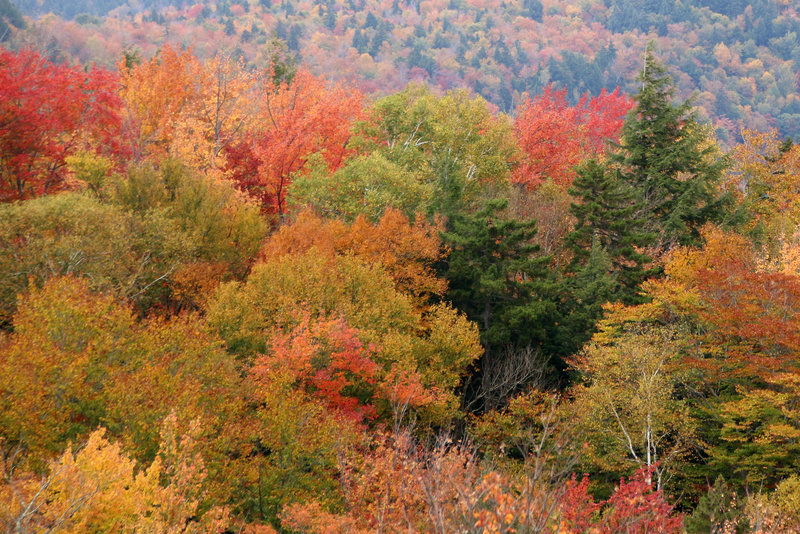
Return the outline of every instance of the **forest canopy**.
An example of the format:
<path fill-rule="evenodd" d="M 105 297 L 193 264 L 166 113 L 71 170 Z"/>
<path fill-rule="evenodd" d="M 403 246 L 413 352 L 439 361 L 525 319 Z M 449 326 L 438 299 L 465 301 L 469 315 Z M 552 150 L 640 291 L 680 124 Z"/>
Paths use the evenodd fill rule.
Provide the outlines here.
<path fill-rule="evenodd" d="M 792 5 L 771 3 L 772 19 L 741 3 L 679 4 L 634 17 L 637 1 L 573 6 L 527 0 L 518 6 L 459 1 L 368 6 L 366 2 L 302 4 L 288 1 L 203 4 L 78 2 L 58 15 L 3 19 L 12 28 L 0 51 L 0 527 L 9 532 L 356 533 L 360 532 L 789 533 L 800 530 L 800 414 L 800 148 L 788 133 L 796 93 L 790 38 L 783 49 L 773 40 L 798 23 Z M 745 90 L 741 77 L 716 86 L 696 61 L 697 81 L 675 59 L 679 45 L 690 60 L 710 30 L 719 32 L 713 61 L 757 78 L 762 107 L 743 97 L 722 114 L 719 101 Z M 585 24 L 592 24 L 597 51 L 555 52 Z M 536 39 L 501 44 L 522 26 L 541 30 Z M 689 99 L 687 79 L 715 91 Z"/>

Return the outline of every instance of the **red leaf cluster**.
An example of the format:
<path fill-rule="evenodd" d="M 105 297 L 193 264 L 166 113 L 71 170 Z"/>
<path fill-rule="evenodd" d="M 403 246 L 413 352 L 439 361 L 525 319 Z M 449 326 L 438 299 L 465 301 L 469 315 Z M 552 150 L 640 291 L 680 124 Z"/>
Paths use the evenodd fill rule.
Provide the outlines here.
<path fill-rule="evenodd" d="M 89 139 L 94 139 L 101 147 L 113 144 L 114 132 L 118 130 L 121 101 L 117 94 L 118 76 L 108 70 L 95 68 L 85 72 L 81 68 L 55 64 L 32 50 L 15 53 L 0 49 L 0 202 L 34 197 L 63 188 L 65 184 L 66 172 L 65 158 L 82 146 Z"/>
<path fill-rule="evenodd" d="M 378 366 L 370 357 L 374 349 L 370 346 L 365 346 L 359 338 L 359 331 L 349 326 L 341 319 L 319 319 L 315 321 L 305 319 L 293 331 L 276 335 L 273 340 L 271 354 L 258 358 L 251 372 L 256 376 L 268 374 L 279 369 L 288 373 L 296 383 L 313 395 L 324 400 L 329 408 L 354 421 L 362 422 L 375 416 L 375 407 L 368 403 L 373 400 Z"/>
<path fill-rule="evenodd" d="M 529 99 L 517 109 L 514 125 L 514 131 L 523 153 L 522 159 L 511 180 L 533 190 L 548 178 L 560 185 L 569 186 L 575 175 L 573 168 L 585 158 L 603 153 L 607 140 L 618 140 L 625 116 L 633 105 L 632 99 L 621 93 L 618 88 L 609 94 L 604 89 L 598 96 L 590 99 L 587 94 L 574 106 L 570 106 L 566 99 L 566 89 L 554 90 L 550 84 L 542 94 L 533 99 Z"/>
<path fill-rule="evenodd" d="M 362 93 L 340 86 L 329 86 L 326 81 L 301 68 L 290 83 L 276 83 L 267 75 L 263 94 L 262 108 L 256 127 L 241 141 L 227 146 L 228 168 L 231 177 L 241 190 L 245 191 L 260 201 L 265 212 L 282 216 L 286 210 L 285 198 L 292 176 L 305 168 L 309 155 L 320 153 L 331 172 L 337 169 L 351 152 L 347 146 L 350 135 L 350 127 L 362 114 Z"/>
<path fill-rule="evenodd" d="M 655 532 L 666 534 L 683 532 L 683 514 L 675 514 L 672 506 L 665 500 L 661 490 L 653 491 L 652 479 L 653 467 L 643 467 L 627 480 L 621 479 L 617 489 L 606 502 L 596 503 L 588 493 L 589 478 L 585 476 L 579 484 L 574 477 L 566 483 L 566 488 L 560 503 L 562 527 L 559 532 L 581 533 L 590 532 L 601 534 L 614 534 L 622 532 L 633 534 L 643 534 Z M 597 511 L 604 507 L 608 509 L 598 518 Z"/>

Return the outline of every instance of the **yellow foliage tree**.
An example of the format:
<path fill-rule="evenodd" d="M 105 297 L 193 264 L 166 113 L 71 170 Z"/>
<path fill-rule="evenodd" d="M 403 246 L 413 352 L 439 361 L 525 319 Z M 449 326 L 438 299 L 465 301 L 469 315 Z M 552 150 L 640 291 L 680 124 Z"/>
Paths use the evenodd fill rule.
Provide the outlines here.
<path fill-rule="evenodd" d="M 740 200 L 753 216 L 752 225 L 761 227 L 768 249 L 772 253 L 781 248 L 784 240 L 789 239 L 794 235 L 800 222 L 800 203 L 797 198 L 800 187 L 800 146 L 792 146 L 782 145 L 778 138 L 778 133 L 776 129 L 765 132 L 745 129 L 742 133 L 743 143 L 735 147 L 731 153 L 732 165 L 727 174 L 724 186 Z"/>
<path fill-rule="evenodd" d="M 0 349 L 0 437 L 4 438 L 6 450 L 20 445 L 27 451 L 31 466 L 41 466 L 54 452 L 62 450 L 67 439 L 80 439 L 101 424 L 128 446 L 137 459 L 152 458 L 157 449 L 159 422 L 173 410 L 183 422 L 200 417 L 204 426 L 204 438 L 209 454 L 229 437 L 228 427 L 232 422 L 221 415 L 239 409 L 237 387 L 240 379 L 231 359 L 223 349 L 220 340 L 209 333 L 197 317 L 187 316 L 168 321 L 158 318 L 138 324 L 132 310 L 108 296 L 92 294 L 83 280 L 67 277 L 51 280 L 40 290 L 34 289 L 22 299 L 14 321 L 15 331 Z"/>
<path fill-rule="evenodd" d="M 437 233 L 443 229 L 441 223 L 431 224 L 419 219 L 413 224 L 399 211 L 389 207 L 376 224 L 369 223 L 364 216 L 358 216 L 351 225 L 335 220 L 323 220 L 309 211 L 302 211 L 293 224 L 284 226 L 271 236 L 262 250 L 262 258 L 275 258 L 287 255 L 304 254 L 313 247 L 320 253 L 332 257 L 338 255 L 352 255 L 367 263 L 379 263 L 393 279 L 397 290 L 411 296 L 419 306 L 431 295 L 442 295 L 446 289 L 446 281 L 437 277 L 431 266 L 443 257 L 445 252 Z"/>
<path fill-rule="evenodd" d="M 193 422 L 185 435 L 179 436 L 177 418 L 173 412 L 161 424 L 161 444 L 157 458 L 147 468 L 140 468 L 123 451 L 118 443 L 109 442 L 102 427 L 92 433 L 81 447 L 68 446 L 60 458 L 51 462 L 47 474 L 41 478 L 29 475 L 17 480 L 7 476 L 0 490 L 4 512 L 0 514 L 0 520 L 19 533 L 37 532 L 94 533 L 115 532 L 124 533 L 149 532 L 167 534 L 214 533 L 223 532 L 234 523 L 227 509 L 219 507 L 201 508 L 205 495 L 206 468 L 197 446 L 201 430 L 197 421 Z M 9 465 L 4 464 L 5 474 Z"/>

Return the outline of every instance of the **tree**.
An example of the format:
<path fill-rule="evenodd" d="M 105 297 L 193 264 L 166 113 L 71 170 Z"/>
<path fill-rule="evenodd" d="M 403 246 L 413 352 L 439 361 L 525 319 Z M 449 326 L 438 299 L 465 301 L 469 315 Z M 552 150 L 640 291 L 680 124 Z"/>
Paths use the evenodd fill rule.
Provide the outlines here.
<path fill-rule="evenodd" d="M 686 517 L 685 524 L 687 531 L 691 534 L 723 534 L 733 526 L 735 532 L 739 532 L 744 525 L 740 525 L 742 517 L 741 503 L 737 501 L 737 496 L 733 489 L 720 474 L 715 481 L 713 486 L 709 484 L 708 492 L 701 497 L 691 516 Z"/>
<path fill-rule="evenodd" d="M 248 367 L 258 355 L 266 353 L 276 335 L 292 331 L 305 321 L 343 320 L 349 327 L 358 330 L 358 339 L 366 346 L 373 344 L 376 349 L 370 358 L 379 365 L 374 380 L 390 389 L 396 385 L 399 391 L 419 381 L 430 394 L 427 401 L 417 410 L 424 421 L 442 423 L 452 416 L 456 408 L 455 389 L 469 365 L 478 357 L 480 350 L 477 327 L 452 308 L 441 304 L 419 308 L 411 296 L 398 290 L 385 269 L 367 253 L 361 257 L 357 240 L 352 247 L 356 254 L 343 252 L 332 256 L 316 246 L 296 253 L 275 255 L 256 265 L 244 284 L 223 284 L 207 308 L 208 321 L 226 341 L 230 350 Z M 391 401 L 380 405 L 378 416 L 385 419 L 394 417 Z M 391 395 L 384 392 L 383 398 L 390 401 Z M 393 268 L 400 268 L 402 264 L 395 263 Z"/>
<path fill-rule="evenodd" d="M 288 202 L 291 207 L 308 207 L 325 216 L 351 221 L 362 215 L 376 222 L 387 210 L 392 208 L 400 210 L 408 217 L 413 217 L 418 213 L 428 213 L 434 200 L 434 189 L 432 184 L 423 182 L 419 172 L 408 169 L 390 160 L 380 152 L 376 151 L 367 155 L 354 157 L 331 175 L 325 163 L 318 158 L 310 164 L 310 172 L 294 179 L 289 189 Z"/>
<path fill-rule="evenodd" d="M 710 226 L 700 230 L 706 245 L 702 248 L 683 247 L 674 251 L 665 267 L 666 274 L 694 295 L 694 306 L 681 313 L 692 318 L 704 327 L 706 343 L 717 349 L 712 352 L 713 358 L 698 357 L 693 362 L 698 368 L 707 370 L 716 380 L 747 377 L 769 382 L 770 377 L 790 368 L 800 359 L 800 278 L 796 272 L 775 269 L 773 265 L 763 262 L 751 242 L 742 236 Z"/>
<path fill-rule="evenodd" d="M 135 162 L 148 158 L 156 163 L 168 157 L 181 159 L 199 171 L 220 176 L 226 162 L 223 153 L 223 145 L 237 142 L 251 119 L 250 104 L 258 78 L 244 68 L 243 63 L 235 60 L 229 55 L 219 54 L 205 62 L 196 57 L 191 49 L 182 51 L 166 45 L 149 61 L 133 65 L 119 64 L 122 80 L 121 94 L 125 102 L 125 133 L 129 151 Z"/>
<path fill-rule="evenodd" d="M 233 522 L 229 510 L 223 507 L 202 508 L 206 493 L 204 486 L 208 473 L 199 449 L 201 428 L 197 422 L 192 423 L 185 435 L 178 435 L 178 421 L 174 413 L 163 419 L 159 455 L 148 465 L 137 468 L 136 462 L 124 453 L 120 444 L 109 442 L 104 428 L 92 432 L 81 446 L 68 445 L 61 457 L 50 462 L 48 474 L 43 477 L 11 477 L 14 473 L 11 465 L 0 466 L 14 497 L 3 504 L 8 512 L 0 512 L 0 524 L 6 523 L 10 531 L 21 533 L 49 531 L 88 532 L 113 531 L 127 533 L 143 531 L 188 534 L 204 532 L 224 532 Z"/>
<path fill-rule="evenodd" d="M 622 129 L 619 150 L 612 157 L 612 161 L 619 166 L 625 180 L 634 190 L 642 207 L 641 216 L 646 222 L 646 229 L 658 233 L 661 251 L 675 244 L 687 244 L 697 242 L 700 227 L 708 221 L 721 220 L 724 214 L 725 197 L 720 196 L 717 190 L 726 162 L 719 156 L 716 146 L 706 130 L 700 124 L 689 100 L 677 105 L 673 103 L 675 87 L 664 66 L 655 59 L 652 45 L 648 45 L 644 58 L 644 66 L 638 78 L 642 85 L 640 91 L 634 98 L 636 107 L 629 112 Z"/>
<path fill-rule="evenodd" d="M 104 176 L 105 165 L 90 155 L 85 158 L 70 158 L 76 178 L 90 180 L 91 194 L 67 193 L 0 206 L 0 324 L 6 325 L 13 313 L 16 298 L 30 283 L 39 286 L 52 277 L 70 274 L 88 279 L 95 290 L 112 292 L 120 298 L 130 299 L 142 313 L 155 307 L 170 312 L 198 306 L 221 280 L 245 277 L 257 253 L 267 230 L 258 206 L 227 183 L 196 173 L 177 161 L 164 161 L 158 170 L 147 164 L 130 167 L 125 175 Z"/>
<path fill-rule="evenodd" d="M 510 327 L 507 321 L 519 321 L 523 324 L 537 316 L 546 316 L 556 311 L 542 301 L 542 291 L 546 286 L 548 258 L 535 258 L 537 247 L 528 242 L 536 233 L 535 221 L 519 221 L 503 218 L 498 214 L 507 204 L 503 201 L 493 201 L 474 215 L 467 215 L 451 220 L 452 230 L 442 234 L 443 239 L 452 249 L 446 260 L 444 273 L 449 283 L 448 298 L 481 327 L 483 347 L 489 352 L 513 341 L 527 342 L 544 340 L 541 321 L 533 320 L 535 332 L 529 331 L 520 324 Z M 539 309 L 538 313 L 532 310 L 522 311 L 529 304 Z M 527 312 L 533 315 L 526 319 Z"/>
<path fill-rule="evenodd" d="M 206 173 L 216 173 L 219 177 L 225 165 L 223 150 L 224 145 L 233 142 L 241 137 L 252 118 L 251 101 L 259 78 L 246 69 L 242 60 L 236 60 L 228 54 L 218 54 L 202 63 L 197 61 L 189 63 L 189 73 L 194 79 L 197 100 L 192 106 L 191 115 L 180 118 L 176 125 L 182 134 L 173 140 L 173 156 L 181 159 L 193 167 Z"/>
<path fill-rule="evenodd" d="M 0 43 L 10 38 L 12 30 L 10 29 L 13 27 L 19 29 L 26 29 L 26 24 L 24 18 L 17 8 L 8 0 L 0 0 Z"/>
<path fill-rule="evenodd" d="M 798 188 L 800 184 L 800 146 L 779 142 L 777 129 L 764 132 L 745 129 L 742 133 L 743 142 L 733 148 L 730 154 L 731 166 L 725 176 L 724 190 L 733 195 L 736 200 L 747 212 L 750 217 L 747 227 L 757 239 L 766 245 L 769 253 L 774 255 L 793 235 L 800 221 L 800 210 L 796 201 Z"/>
<path fill-rule="evenodd" d="M 574 413 L 590 437 L 586 458 L 587 464 L 595 463 L 600 469 L 613 473 L 624 472 L 626 464 L 646 469 L 655 476 L 655 487 L 660 490 L 676 468 L 677 464 L 690 448 L 693 437 L 693 427 L 686 404 L 678 395 L 679 375 L 669 372 L 675 361 L 679 359 L 682 341 L 680 332 L 664 328 L 641 329 L 623 333 L 609 342 L 591 341 L 571 364 L 582 373 L 586 382 L 572 390 L 575 400 Z"/>
<path fill-rule="evenodd" d="M 683 531 L 683 516 L 679 513 L 674 513 L 673 508 L 664 498 L 660 485 L 653 486 L 651 469 L 641 468 L 627 481 L 621 480 L 613 495 L 609 498 L 608 503 L 610 509 L 602 524 L 602 532 L 610 534 L 621 532 L 641 534 L 646 534 L 650 532 L 661 532 L 667 534 L 677 534 Z"/>
<path fill-rule="evenodd" d="M 522 151 L 521 163 L 514 171 L 512 181 L 533 190 L 548 179 L 562 186 L 569 186 L 575 175 L 573 168 L 587 157 L 598 157 L 604 154 L 607 142 L 618 140 L 623 118 L 632 106 L 631 100 L 617 89 L 610 94 L 604 90 L 596 97 L 589 99 L 588 93 L 574 106 L 570 106 L 566 99 L 566 89 L 554 90 L 552 84 L 547 86 L 542 94 L 521 104 L 517 110 L 514 125 L 514 132 Z"/>
<path fill-rule="evenodd" d="M 290 332 L 281 333 L 273 337 L 270 355 L 259 357 L 254 364 L 253 373 L 262 374 L 285 371 L 289 378 L 294 380 L 297 387 L 325 401 L 328 411 L 357 423 L 369 422 L 377 414 L 373 404 L 377 395 L 377 378 L 378 368 L 373 356 L 375 346 L 365 345 L 359 338 L 358 330 L 351 328 L 342 320 L 331 320 L 319 319 L 315 321 L 305 320 Z"/>
<path fill-rule="evenodd" d="M 535 257 L 538 247 L 529 242 L 536 232 L 534 221 L 521 221 L 503 218 L 499 213 L 506 205 L 505 201 L 492 201 L 477 213 L 453 218 L 450 222 L 452 229 L 442 234 L 443 241 L 453 249 L 444 262 L 442 271 L 449 283 L 447 298 L 460 310 L 479 325 L 484 352 L 480 368 L 490 367 L 486 360 L 502 357 L 502 349 L 509 345 L 520 347 L 530 346 L 542 350 L 547 354 L 563 355 L 570 345 L 560 324 L 564 320 L 558 305 L 560 298 L 557 285 L 548 268 L 550 257 Z M 477 397 L 468 400 L 479 404 L 485 401 L 483 393 L 477 391 L 469 394 Z"/>
<path fill-rule="evenodd" d="M 694 466 L 695 472 L 711 477 L 721 473 L 737 473 L 729 481 L 736 485 L 771 484 L 791 469 L 799 428 L 796 407 L 800 382 L 798 378 L 800 315 L 797 304 L 800 294 L 800 281 L 795 271 L 776 269 L 781 263 L 763 262 L 748 238 L 708 226 L 700 231 L 705 244 L 703 248 L 681 247 L 673 251 L 665 265 L 665 279 L 647 281 L 643 287 L 650 301 L 634 306 L 611 306 L 596 336 L 609 342 L 632 326 L 665 325 L 683 332 L 686 338 L 680 357 L 674 361 L 673 376 L 680 379 L 684 398 L 693 419 L 703 423 L 694 426 L 708 459 L 702 466 Z"/>
<path fill-rule="evenodd" d="M 114 132 L 118 131 L 120 101 L 116 93 L 117 77 L 108 70 L 96 68 L 87 71 L 64 64 L 56 65 L 33 51 L 14 53 L 0 48 L 0 202 L 30 198 L 67 188 L 67 157 L 88 145 L 87 139 L 95 141 L 97 147 L 113 147 L 118 143 Z"/>
<path fill-rule="evenodd" d="M 64 193 L 0 206 L 0 293 L 0 324 L 7 327 L 16 307 L 17 295 L 31 286 L 39 287 L 52 278 L 67 275 L 85 278 L 94 290 L 109 292 L 130 300 L 142 311 L 167 301 L 173 276 L 182 264 L 192 263 L 198 248 L 195 240 L 180 229 L 179 225 L 165 215 L 164 211 L 155 209 L 143 217 L 78 193 Z"/>
<path fill-rule="evenodd" d="M 575 199 L 561 186 L 549 180 L 534 189 L 519 187 L 513 187 L 510 192 L 509 205 L 509 210 L 513 217 L 522 220 L 534 218 L 537 222 L 537 232 L 533 239 L 534 243 L 540 246 L 542 254 L 553 257 L 553 265 L 559 268 L 563 267 L 570 261 L 572 253 L 566 245 L 565 238 L 572 230 L 575 223 L 570 207 Z"/>
<path fill-rule="evenodd" d="M 243 472 L 235 479 L 242 484 L 233 490 L 246 510 L 274 520 L 282 506 L 315 498 L 329 511 L 341 508 L 339 463 L 368 427 L 400 423 L 410 416 L 422 427 L 446 424 L 456 413 L 457 401 L 454 391 L 468 365 L 481 353 L 477 328 L 446 304 L 422 306 L 397 288 L 420 288 L 431 280 L 419 261 L 405 257 L 407 252 L 417 257 L 438 251 L 438 247 L 422 251 L 436 240 L 423 226 L 409 228 L 398 213 L 386 214 L 381 227 L 357 220 L 351 227 L 336 221 L 327 222 L 305 215 L 293 225 L 285 225 L 266 245 L 263 263 L 256 265 L 245 283 L 223 285 L 207 307 L 209 323 L 220 332 L 248 375 L 245 389 L 255 411 L 244 425 L 237 464 Z M 398 244 L 394 251 L 379 252 L 386 241 Z M 385 262 L 394 279 L 380 265 Z M 404 224 L 409 236 L 400 236 Z"/>
<path fill-rule="evenodd" d="M 438 277 L 432 266 L 444 255 L 438 232 L 442 229 L 442 223 L 431 224 L 420 218 L 412 224 L 406 216 L 397 210 L 388 208 L 377 222 L 372 223 L 360 215 L 350 225 L 334 220 L 324 220 L 307 211 L 301 212 L 294 223 L 282 227 L 269 238 L 262 250 L 262 257 L 273 259 L 289 255 L 302 255 L 313 249 L 319 254 L 333 258 L 338 255 L 352 255 L 369 264 L 380 264 L 394 281 L 397 290 L 411 297 L 417 306 L 423 309 L 427 308 L 431 297 L 441 296 L 446 291 L 446 281 Z"/>
<path fill-rule="evenodd" d="M 178 50 L 165 45 L 152 60 L 129 66 L 120 61 L 121 84 L 120 95 L 125 103 L 123 125 L 123 134 L 128 146 L 126 150 L 136 163 L 144 159 L 159 161 L 172 154 L 171 145 L 179 136 L 179 125 L 183 117 L 192 116 L 199 97 L 194 75 L 199 70 L 199 61 L 190 50 Z"/>
<path fill-rule="evenodd" d="M 797 471 L 798 438 L 800 434 L 800 411 L 797 407 L 800 400 L 800 374 L 795 370 L 779 373 L 770 378 L 768 384 L 752 386 L 742 385 L 736 388 L 737 396 L 722 403 L 720 407 L 720 419 L 721 423 L 720 440 L 712 450 L 712 463 L 718 471 L 733 473 L 746 484 L 773 484 Z"/>
<path fill-rule="evenodd" d="M 332 514 L 313 501 L 288 507 L 284 525 L 295 530 L 317 534 L 330 533 L 388 531 L 462 532 L 476 534 L 491 532 L 508 534 L 519 532 L 568 533 L 593 532 L 604 534 L 661 532 L 667 534 L 677 534 L 683 531 L 682 518 L 665 499 L 662 491 L 653 488 L 649 469 L 640 469 L 627 480 L 622 478 L 609 500 L 597 502 L 588 494 L 589 480 L 586 476 L 578 483 L 575 478 L 557 481 L 551 486 L 526 469 L 516 476 L 482 469 L 475 454 L 465 445 L 444 440 L 427 449 L 417 444 L 406 431 L 392 436 L 380 436 L 364 457 L 347 465 L 344 488 L 348 506 L 347 515 Z"/>
<path fill-rule="evenodd" d="M 256 362 L 244 380 L 244 390 L 252 408 L 241 428 L 235 461 L 231 462 L 235 477 L 225 489 L 246 515 L 278 524 L 278 516 L 287 505 L 315 499 L 327 509 L 337 509 L 341 507 L 339 463 L 360 440 L 363 430 L 358 421 L 353 421 L 328 408 L 325 398 L 319 398 L 303 387 L 298 387 L 298 375 L 290 370 L 295 361 L 284 361 L 276 368 L 270 368 L 265 359 Z M 276 358 L 287 354 L 275 353 Z"/>
<path fill-rule="evenodd" d="M 632 190 L 622 180 L 618 171 L 605 167 L 594 160 L 590 160 L 579 169 L 569 193 L 579 201 L 571 205 L 571 211 L 576 219 L 575 228 L 565 239 L 574 253 L 572 265 L 573 272 L 593 268 L 592 261 L 599 254 L 605 254 L 609 258 L 613 284 L 606 294 L 596 294 L 594 301 L 600 304 L 617 300 L 627 303 L 633 303 L 638 300 L 639 285 L 651 271 L 644 267 L 651 259 L 639 250 L 654 242 L 655 234 L 641 231 L 644 221 L 638 217 L 638 206 Z"/>
<path fill-rule="evenodd" d="M 196 247 L 184 263 L 176 269 L 171 281 L 175 282 L 172 296 L 178 306 L 195 303 L 206 297 L 202 292 L 211 290 L 218 281 L 229 278 L 244 278 L 253 262 L 267 232 L 267 224 L 261 216 L 258 204 L 235 189 L 232 183 L 195 171 L 179 160 L 170 159 L 160 162 L 158 169 L 148 163 L 129 167 L 126 175 L 115 175 L 100 194 L 112 203 L 146 221 L 160 211 L 186 235 L 185 245 L 187 249 L 192 245 Z"/>
<path fill-rule="evenodd" d="M 29 466 L 38 467 L 53 452 L 63 449 L 68 440 L 81 439 L 102 423 L 138 459 L 152 460 L 158 446 L 158 423 L 173 410 L 182 421 L 200 419 L 206 429 L 203 439 L 207 461 L 216 457 L 217 445 L 226 441 L 227 417 L 241 407 L 237 403 L 239 376 L 219 339 L 208 332 L 197 317 L 187 316 L 168 321 L 158 318 L 138 324 L 131 307 L 117 303 L 112 296 L 92 294 L 86 283 L 73 277 L 53 279 L 40 290 L 33 289 L 22 299 L 14 321 L 15 331 L 0 349 L 0 433 L 3 449 L 19 446 L 27 451 Z"/>
<path fill-rule="evenodd" d="M 229 143 L 226 147 L 230 177 L 238 188 L 260 201 L 264 212 L 283 218 L 287 211 L 286 194 L 294 176 L 307 171 L 307 163 L 312 154 L 319 153 L 330 172 L 338 169 L 353 152 L 349 144 L 351 126 L 362 115 L 362 96 L 360 92 L 340 85 L 331 86 L 324 79 L 313 76 L 308 70 L 300 68 L 290 80 L 276 80 L 271 76 L 265 76 L 258 115 L 254 118 L 254 124 L 242 141 Z"/>
<path fill-rule="evenodd" d="M 442 97 L 436 98 L 426 86 L 411 84 L 402 91 L 377 101 L 372 108 L 372 120 L 361 130 L 367 146 L 418 177 L 424 188 L 432 191 L 429 212 L 454 214 L 467 207 L 475 207 L 481 195 L 490 195 L 504 186 L 510 173 L 509 161 L 514 159 L 516 152 L 510 125 L 504 117 L 493 114 L 486 101 L 479 97 L 471 98 L 466 91 L 451 91 Z"/>
<path fill-rule="evenodd" d="M 533 100 L 529 100 L 517 111 L 515 123 L 515 134 L 526 157 L 514 173 L 514 181 L 532 187 L 544 181 L 545 177 L 550 177 L 559 183 L 569 183 L 568 173 L 580 160 L 580 141 L 576 135 L 578 116 L 578 109 L 569 107 L 566 101 L 566 89 L 554 92 L 552 86 L 548 86 L 543 94 Z"/>

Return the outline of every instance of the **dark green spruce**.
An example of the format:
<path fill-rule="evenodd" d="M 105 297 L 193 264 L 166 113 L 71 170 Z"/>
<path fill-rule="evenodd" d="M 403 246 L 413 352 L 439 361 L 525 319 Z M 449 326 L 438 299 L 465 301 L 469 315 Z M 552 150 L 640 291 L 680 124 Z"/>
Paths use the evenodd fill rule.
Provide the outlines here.
<path fill-rule="evenodd" d="M 655 242 L 657 234 L 644 231 L 645 222 L 640 216 L 641 202 L 637 200 L 635 191 L 623 181 L 619 171 L 601 164 L 594 160 L 590 160 L 579 168 L 570 193 L 578 202 L 571 204 L 571 211 L 577 220 L 573 231 L 565 240 L 574 253 L 570 271 L 575 275 L 576 291 L 583 305 L 598 308 L 592 315 L 598 315 L 599 307 L 607 301 L 633 304 L 641 302 L 639 286 L 643 280 L 655 273 L 647 267 L 652 259 L 641 251 Z"/>
<path fill-rule="evenodd" d="M 485 351 L 472 382 L 485 384 L 487 377 L 481 376 L 482 371 L 489 368 L 496 369 L 497 361 L 516 349 L 530 350 L 542 355 L 557 367 L 563 366 L 559 359 L 575 349 L 565 328 L 561 300 L 561 286 L 550 268 L 551 257 L 538 255 L 539 247 L 531 242 L 536 233 L 536 221 L 523 221 L 506 218 L 501 215 L 508 202 L 504 200 L 493 200 L 475 214 L 461 213 L 450 218 L 450 231 L 442 234 L 443 241 L 452 249 L 442 270 L 449 283 L 448 299 L 479 326 Z M 465 406 L 479 406 L 481 401 L 471 397 L 480 396 L 479 390 L 471 391 L 468 383 L 465 394 Z"/>
<path fill-rule="evenodd" d="M 645 52 L 644 66 L 638 78 L 642 88 L 635 98 L 636 106 L 629 114 L 623 126 L 619 150 L 612 157 L 612 161 L 620 168 L 623 178 L 635 191 L 642 208 L 640 215 L 647 223 L 645 229 L 658 235 L 658 250 L 665 250 L 677 244 L 696 244 L 699 238 L 699 228 L 706 222 L 724 220 L 727 198 L 720 196 L 716 187 L 720 180 L 726 164 L 723 158 L 717 157 L 715 144 L 709 140 L 708 131 L 699 123 L 690 101 L 674 103 L 675 85 L 663 65 L 654 56 L 651 44 Z"/>

